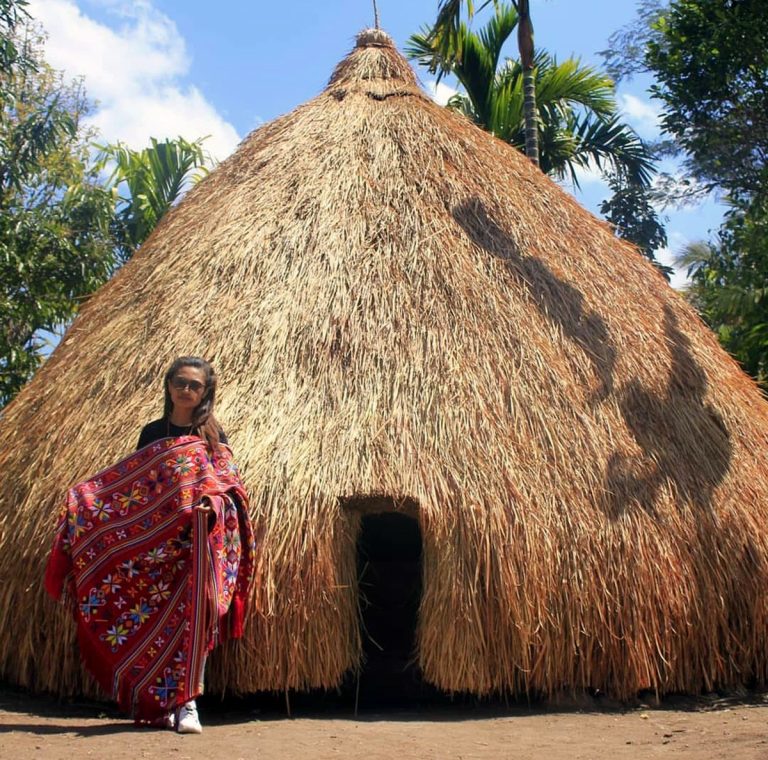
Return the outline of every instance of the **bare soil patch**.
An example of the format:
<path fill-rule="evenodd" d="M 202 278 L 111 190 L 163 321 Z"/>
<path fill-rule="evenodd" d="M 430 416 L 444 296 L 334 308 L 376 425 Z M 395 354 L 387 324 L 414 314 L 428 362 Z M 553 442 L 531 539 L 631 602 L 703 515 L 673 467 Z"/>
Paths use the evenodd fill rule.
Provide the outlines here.
<path fill-rule="evenodd" d="M 166 731 L 136 728 L 107 704 L 80 702 L 62 702 L 48 697 L 32 696 L 11 688 L 0 688 L 0 759 L 55 760 L 163 758 L 173 760 L 219 757 L 230 759 L 289 760 L 293 758 L 391 760 L 421 759 L 453 760 L 545 758 L 549 760 L 648 758 L 689 758 L 693 760 L 768 760 L 768 697 L 761 694 L 727 698 L 670 698 L 656 706 L 640 703 L 628 709 L 587 699 L 582 704 L 556 707 L 547 705 L 513 706 L 464 703 L 361 710 L 357 716 L 345 706 L 295 706 L 292 719 L 274 703 L 259 706 L 254 700 L 201 700 L 202 736 L 182 736 Z"/>

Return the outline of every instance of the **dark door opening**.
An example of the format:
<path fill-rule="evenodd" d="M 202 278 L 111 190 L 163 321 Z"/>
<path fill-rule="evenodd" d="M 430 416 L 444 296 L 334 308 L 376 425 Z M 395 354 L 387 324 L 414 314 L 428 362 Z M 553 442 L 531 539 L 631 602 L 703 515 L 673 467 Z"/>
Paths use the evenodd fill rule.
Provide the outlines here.
<path fill-rule="evenodd" d="M 400 702 L 420 695 L 423 686 L 419 669 L 415 661 L 415 637 L 421 593 L 421 565 L 422 543 L 420 528 L 416 519 L 399 512 L 383 512 L 363 515 L 357 546 L 358 556 L 358 569 L 364 660 L 359 679 L 360 706 L 369 706 L 373 703 Z"/>

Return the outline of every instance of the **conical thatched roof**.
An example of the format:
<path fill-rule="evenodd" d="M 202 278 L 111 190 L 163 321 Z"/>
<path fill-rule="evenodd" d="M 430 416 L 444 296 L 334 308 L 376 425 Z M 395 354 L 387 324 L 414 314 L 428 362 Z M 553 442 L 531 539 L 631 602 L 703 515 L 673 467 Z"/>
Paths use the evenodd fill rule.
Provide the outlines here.
<path fill-rule="evenodd" d="M 77 662 L 71 621 L 42 594 L 41 573 L 65 487 L 129 452 L 143 423 L 159 414 L 162 371 L 176 354 L 209 356 L 222 378 L 218 409 L 250 489 L 259 543 L 256 607 L 245 642 L 218 655 L 209 679 L 212 688 L 246 691 L 335 685 L 360 656 L 355 548 L 361 503 L 406 507 L 417 514 L 423 537 L 423 588 L 417 650 L 424 677 L 444 690 L 542 692 L 593 686 L 625 697 L 643 688 L 692 691 L 753 680 L 765 683 L 768 646 L 768 404 L 690 309 L 643 258 L 514 150 L 429 100 L 386 34 L 365 31 L 319 97 L 249 135 L 235 154 L 188 194 L 123 270 L 88 302 L 58 349 L 0 420 L 0 678 L 61 693 L 87 688 Z"/>

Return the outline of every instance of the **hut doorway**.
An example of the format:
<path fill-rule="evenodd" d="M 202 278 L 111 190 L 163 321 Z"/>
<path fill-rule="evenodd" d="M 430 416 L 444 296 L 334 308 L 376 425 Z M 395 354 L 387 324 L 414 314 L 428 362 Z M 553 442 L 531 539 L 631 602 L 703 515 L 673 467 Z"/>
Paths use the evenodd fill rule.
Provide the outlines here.
<path fill-rule="evenodd" d="M 360 705 L 366 707 L 376 704 L 398 702 L 418 697 L 422 689 L 421 675 L 415 660 L 416 629 L 422 589 L 422 536 L 414 510 L 409 513 L 404 511 L 363 511 L 357 545 L 358 577 L 364 659 L 357 686 Z"/>

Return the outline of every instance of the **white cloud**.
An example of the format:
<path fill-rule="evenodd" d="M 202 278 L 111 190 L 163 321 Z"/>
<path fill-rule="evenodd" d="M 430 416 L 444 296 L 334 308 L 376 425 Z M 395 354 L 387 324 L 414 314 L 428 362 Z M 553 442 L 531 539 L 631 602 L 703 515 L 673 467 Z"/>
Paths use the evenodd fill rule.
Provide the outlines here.
<path fill-rule="evenodd" d="M 658 137 L 660 131 L 660 110 L 651 102 L 627 93 L 621 93 L 618 98 L 620 110 L 632 127 L 645 139 Z"/>
<path fill-rule="evenodd" d="M 230 154 L 240 139 L 234 127 L 222 117 L 197 88 L 182 81 L 189 69 L 189 59 L 184 40 L 172 20 L 154 8 L 149 0 L 135 0 L 129 5 L 107 0 L 101 3 L 115 20 L 115 26 L 108 26 L 87 16 L 74 0 L 31 0 L 30 14 L 42 24 L 48 35 L 45 54 L 48 62 L 71 77 L 83 76 L 88 96 L 99 105 L 90 120 L 100 131 L 100 140 L 111 142 L 120 140 L 135 149 L 146 147 L 150 137 L 164 138 L 182 136 L 190 140 L 209 135 L 205 143 L 206 150 L 219 160 Z"/>
<path fill-rule="evenodd" d="M 691 241 L 684 235 L 677 231 L 668 231 L 668 246 L 655 251 L 655 256 L 660 263 L 674 267 L 674 272 L 670 280 L 670 285 L 676 289 L 681 289 L 690 283 L 685 269 L 675 266 L 675 259 Z"/>
<path fill-rule="evenodd" d="M 429 96 L 437 103 L 442 106 L 445 106 L 451 98 L 458 93 L 458 90 L 451 87 L 442 82 L 438 82 L 435 80 L 426 81 L 426 89 Z"/>

